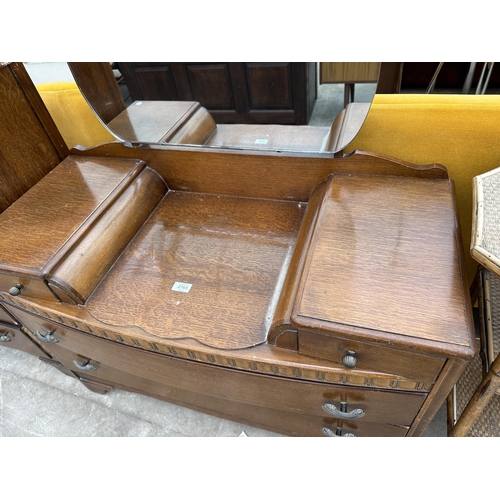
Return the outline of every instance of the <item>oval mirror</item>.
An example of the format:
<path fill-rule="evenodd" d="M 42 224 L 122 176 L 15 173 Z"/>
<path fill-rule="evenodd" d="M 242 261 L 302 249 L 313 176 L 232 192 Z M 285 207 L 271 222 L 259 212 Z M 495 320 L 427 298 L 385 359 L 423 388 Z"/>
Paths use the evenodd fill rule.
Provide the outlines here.
<path fill-rule="evenodd" d="M 67 64 L 84 97 L 99 119 L 118 140 L 134 144 L 164 144 L 200 146 L 214 148 L 300 152 L 313 153 L 342 151 L 354 138 L 365 119 L 377 87 L 381 63 L 259 63 L 116 63 L 114 72 L 110 63 L 75 62 Z"/>

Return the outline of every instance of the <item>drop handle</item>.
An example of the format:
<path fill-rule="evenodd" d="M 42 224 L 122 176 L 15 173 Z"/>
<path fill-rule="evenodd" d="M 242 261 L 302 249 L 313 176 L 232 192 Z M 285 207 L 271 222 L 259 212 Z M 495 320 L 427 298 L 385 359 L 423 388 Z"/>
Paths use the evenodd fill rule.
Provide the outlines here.
<path fill-rule="evenodd" d="M 357 363 L 356 353 L 352 350 L 348 350 L 346 354 L 344 355 L 342 359 L 342 363 L 344 367 L 349 368 L 351 369 L 355 367 Z"/>
<path fill-rule="evenodd" d="M 43 334 L 38 330 L 35 331 L 35 335 L 39 341 L 46 343 L 57 343 L 60 341 L 51 333 L 53 332 L 48 331 L 44 334 Z"/>
<path fill-rule="evenodd" d="M 340 428 L 339 429 L 338 427 L 336 432 L 329 428 L 323 426 L 322 430 L 325 435 L 329 437 L 354 437 L 356 436 L 352 433 L 348 433 L 342 434 L 342 432 Z"/>
<path fill-rule="evenodd" d="M 73 360 L 73 365 L 80 370 L 87 371 L 92 371 L 97 369 L 97 366 L 91 364 L 89 360 L 81 362 L 78 360 Z"/>
<path fill-rule="evenodd" d="M 341 407 L 339 410 L 335 405 L 328 403 L 324 404 L 322 407 L 326 412 L 338 418 L 346 419 L 351 420 L 362 418 L 365 414 L 363 410 L 358 408 L 354 409 L 347 413 L 347 404 L 343 402 L 341 403 Z"/>

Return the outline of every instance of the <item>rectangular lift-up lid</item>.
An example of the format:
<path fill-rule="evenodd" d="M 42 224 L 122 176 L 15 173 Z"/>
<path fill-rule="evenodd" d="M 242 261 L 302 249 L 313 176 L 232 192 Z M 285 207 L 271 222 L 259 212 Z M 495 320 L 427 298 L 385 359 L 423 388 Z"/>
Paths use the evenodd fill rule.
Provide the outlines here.
<path fill-rule="evenodd" d="M 299 330 L 380 342 L 409 349 L 438 354 L 451 352 L 460 357 L 469 357 L 474 351 L 470 307 L 461 258 L 461 251 L 451 182 L 447 179 L 427 179 L 380 176 L 337 175 L 329 177 L 317 218 L 316 226 L 309 244 L 292 315 L 292 321 Z"/>
<path fill-rule="evenodd" d="M 136 160 L 104 158 L 81 158 L 69 156 L 0 215 L 1 236 L 0 243 L 0 290 L 28 297 L 82 304 L 166 192 L 167 188 L 162 179 L 141 161 Z"/>

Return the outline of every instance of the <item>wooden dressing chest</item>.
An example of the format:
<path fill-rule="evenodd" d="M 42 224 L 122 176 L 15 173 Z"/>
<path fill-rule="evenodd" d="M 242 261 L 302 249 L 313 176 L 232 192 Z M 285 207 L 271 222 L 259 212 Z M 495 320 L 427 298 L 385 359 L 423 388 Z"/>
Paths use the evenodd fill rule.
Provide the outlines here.
<path fill-rule="evenodd" d="M 75 149 L 0 214 L 0 318 L 2 345 L 27 350 L 101 394 L 115 388 L 135 391 L 214 415 L 293 436 L 418 436 L 424 431 L 475 352 L 476 346 L 452 183 L 441 165 L 414 166 L 361 151 L 339 159 L 330 154 L 311 155 L 226 151 L 165 146 L 131 147 L 115 142 L 87 150 Z"/>
<path fill-rule="evenodd" d="M 118 386 L 289 435 L 403 436 L 420 434 L 443 401 L 474 350 L 473 329 L 462 264 L 451 183 L 441 168 L 418 169 L 360 153 L 345 159 L 295 159 L 287 161 L 271 156 L 157 149 L 128 148 L 118 143 L 70 156 L 0 215 L 2 229 L 0 278 L 3 305 L 32 338 L 65 370 L 99 393 Z M 206 175 L 211 185 L 205 192 L 190 189 Z M 184 163 L 192 166 L 180 180 L 175 171 Z M 294 165 L 300 165 L 304 184 L 293 176 Z M 231 174 L 239 163 L 238 176 L 248 179 L 243 184 Z M 198 172 L 195 165 L 199 155 L 205 170 Z M 272 162 L 282 162 L 282 169 L 273 169 Z M 221 170 L 217 177 L 209 174 L 212 169 Z"/>

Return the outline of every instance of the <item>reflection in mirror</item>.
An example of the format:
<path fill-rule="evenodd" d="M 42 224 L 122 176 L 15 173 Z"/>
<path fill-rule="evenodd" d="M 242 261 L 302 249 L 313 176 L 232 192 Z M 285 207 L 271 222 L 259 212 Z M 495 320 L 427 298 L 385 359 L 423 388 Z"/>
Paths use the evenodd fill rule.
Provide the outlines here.
<path fill-rule="evenodd" d="M 253 88 L 246 87 L 247 99 L 253 100 L 263 107 L 271 102 L 262 89 L 267 83 L 268 89 L 287 72 L 292 73 L 286 65 L 293 64 L 311 65 L 313 73 L 309 75 L 309 86 L 314 85 L 312 98 L 307 102 L 308 111 L 300 116 L 298 111 L 290 109 L 259 111 L 262 116 L 258 116 L 256 111 L 236 116 L 228 111 L 209 110 L 193 98 L 193 89 L 182 95 L 165 95 L 175 100 L 134 99 L 139 96 L 137 81 L 147 82 L 151 77 L 152 69 L 145 64 L 166 65 L 170 63 L 118 63 L 123 76 L 128 74 L 127 86 L 133 101 L 127 106 L 110 63 L 67 63 L 75 80 L 85 98 L 100 120 L 118 140 L 134 144 L 154 143 L 199 146 L 215 148 L 301 152 L 328 152 L 335 153 L 344 149 L 357 133 L 367 114 L 376 89 L 380 63 L 371 63 L 371 75 L 369 79 L 361 73 L 354 82 L 352 76 L 329 83 L 325 82 L 317 87 L 317 63 L 276 63 L 271 69 L 263 63 L 252 63 L 247 71 L 254 77 Z M 209 103 L 214 94 L 203 95 L 199 89 L 203 89 L 203 79 L 208 71 L 207 66 L 193 63 L 171 63 L 182 65 L 186 72 L 190 72 L 191 82 L 198 84 L 198 91 L 195 95 Z M 294 117 L 296 123 L 301 118 L 306 125 L 286 125 L 278 123 L 235 123 L 238 119 L 249 121 L 260 119 L 271 122 L 273 116 L 284 122 Z M 208 69 L 220 77 L 220 70 L 225 68 L 226 63 L 215 63 Z M 161 94 L 156 80 L 156 90 L 145 96 L 158 99 Z M 136 69 L 134 79 L 130 81 L 130 65 L 143 65 Z M 320 63 L 331 65 L 344 65 L 344 78 L 347 64 L 359 65 L 363 63 Z M 278 96 L 284 103 L 293 104 L 290 96 Z M 352 102 L 354 83 L 361 82 L 356 88 L 356 102 Z M 233 121 L 233 123 L 216 123 L 215 117 L 219 121 Z M 349 100 L 343 85 L 349 89 Z M 153 68 L 156 72 L 153 76 L 158 76 L 159 68 Z M 257 92 L 259 83 L 263 94 Z M 236 66 L 244 63 L 228 63 Z M 162 81 L 167 88 L 168 81 Z"/>

